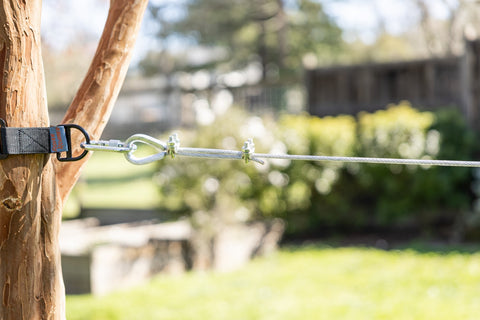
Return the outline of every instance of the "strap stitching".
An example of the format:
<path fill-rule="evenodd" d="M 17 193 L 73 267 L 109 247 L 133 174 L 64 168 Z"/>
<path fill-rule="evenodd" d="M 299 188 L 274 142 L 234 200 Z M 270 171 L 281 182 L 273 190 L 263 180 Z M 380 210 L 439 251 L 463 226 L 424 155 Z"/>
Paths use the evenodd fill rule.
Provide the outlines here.
<path fill-rule="evenodd" d="M 49 153 L 49 148 L 44 146 L 43 144 L 38 141 L 24 130 L 23 129 L 19 129 L 18 131 L 19 141 L 19 145 L 22 150 L 23 148 L 22 138 L 21 134 L 25 135 L 26 136 L 48 153 Z"/>

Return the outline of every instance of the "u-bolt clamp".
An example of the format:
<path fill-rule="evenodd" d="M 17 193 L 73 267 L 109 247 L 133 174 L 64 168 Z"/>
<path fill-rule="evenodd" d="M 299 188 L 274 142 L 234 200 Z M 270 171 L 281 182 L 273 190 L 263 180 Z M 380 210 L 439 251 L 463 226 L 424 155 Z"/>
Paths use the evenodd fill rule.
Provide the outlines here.
<path fill-rule="evenodd" d="M 249 140 L 245 141 L 244 145 L 242 148 L 242 159 L 246 161 L 244 162 L 247 163 L 252 160 L 252 156 L 255 151 L 255 144 L 254 144 L 252 139 L 247 139 Z"/>
<path fill-rule="evenodd" d="M 174 159 L 176 154 L 178 151 L 180 145 L 180 141 L 177 134 L 175 133 L 169 137 L 169 139 L 167 145 L 167 154 L 169 154 L 170 155 L 172 159 Z"/>

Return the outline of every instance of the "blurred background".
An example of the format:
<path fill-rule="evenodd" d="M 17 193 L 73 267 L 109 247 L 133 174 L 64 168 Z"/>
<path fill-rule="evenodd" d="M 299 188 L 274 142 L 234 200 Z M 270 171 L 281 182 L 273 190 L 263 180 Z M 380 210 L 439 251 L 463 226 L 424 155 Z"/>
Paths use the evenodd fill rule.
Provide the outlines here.
<path fill-rule="evenodd" d="M 480 257 L 477 253 L 480 237 L 480 172 L 465 168 L 436 168 L 416 166 L 269 161 L 265 165 L 228 161 L 190 159 L 167 159 L 145 166 L 132 166 L 121 155 L 96 153 L 90 160 L 65 209 L 62 236 L 62 258 L 67 294 L 68 319 L 427 319 L 474 319 L 479 312 Z M 480 2 L 473 0 L 151 0 L 148 7 L 127 78 L 102 139 L 123 139 L 140 132 L 166 140 L 173 131 L 179 133 L 182 146 L 239 149 L 247 138 L 254 138 L 257 152 L 408 158 L 473 160 L 479 157 L 480 101 Z M 59 124 L 91 61 L 108 12 L 109 0 L 64 1 L 43 0 L 42 27 L 43 52 L 51 122 Z"/>

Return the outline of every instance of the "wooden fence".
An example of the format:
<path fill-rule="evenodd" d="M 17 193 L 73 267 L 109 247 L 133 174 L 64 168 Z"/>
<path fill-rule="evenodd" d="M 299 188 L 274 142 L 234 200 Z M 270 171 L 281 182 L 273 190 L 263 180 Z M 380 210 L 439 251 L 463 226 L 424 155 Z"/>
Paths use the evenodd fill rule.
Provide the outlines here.
<path fill-rule="evenodd" d="M 471 125 L 480 130 L 479 118 L 480 100 L 480 41 L 468 41 L 466 45 L 465 53 L 461 56 L 391 63 L 371 64 L 324 68 L 306 71 L 306 83 L 308 95 L 308 110 L 311 114 L 321 116 L 343 114 L 356 114 L 361 111 L 374 111 L 385 108 L 389 103 L 397 103 L 403 100 L 411 101 L 412 105 L 421 109 L 431 110 L 443 107 L 454 107 L 459 108 Z"/>

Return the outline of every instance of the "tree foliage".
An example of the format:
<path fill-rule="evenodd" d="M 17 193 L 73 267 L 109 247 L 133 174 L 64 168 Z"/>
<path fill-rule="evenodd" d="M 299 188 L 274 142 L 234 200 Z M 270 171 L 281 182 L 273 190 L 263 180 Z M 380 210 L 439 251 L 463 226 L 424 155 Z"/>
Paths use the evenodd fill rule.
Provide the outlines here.
<path fill-rule="evenodd" d="M 167 5 L 159 6 L 151 6 L 151 13 L 160 26 L 159 38 L 165 39 L 174 37 L 187 39 L 196 44 L 211 47 L 223 47 L 229 52 L 222 64 L 232 68 L 241 68 L 253 60 L 261 61 L 264 79 L 270 73 L 280 72 L 281 75 L 293 74 L 298 75 L 301 70 L 302 59 L 308 54 L 318 60 L 333 60 L 336 54 L 342 47 L 341 30 L 325 12 L 321 3 L 310 0 L 296 0 L 287 2 L 282 0 L 194 0 L 186 3 L 178 10 L 184 10 L 178 19 L 171 19 L 162 14 Z"/>

